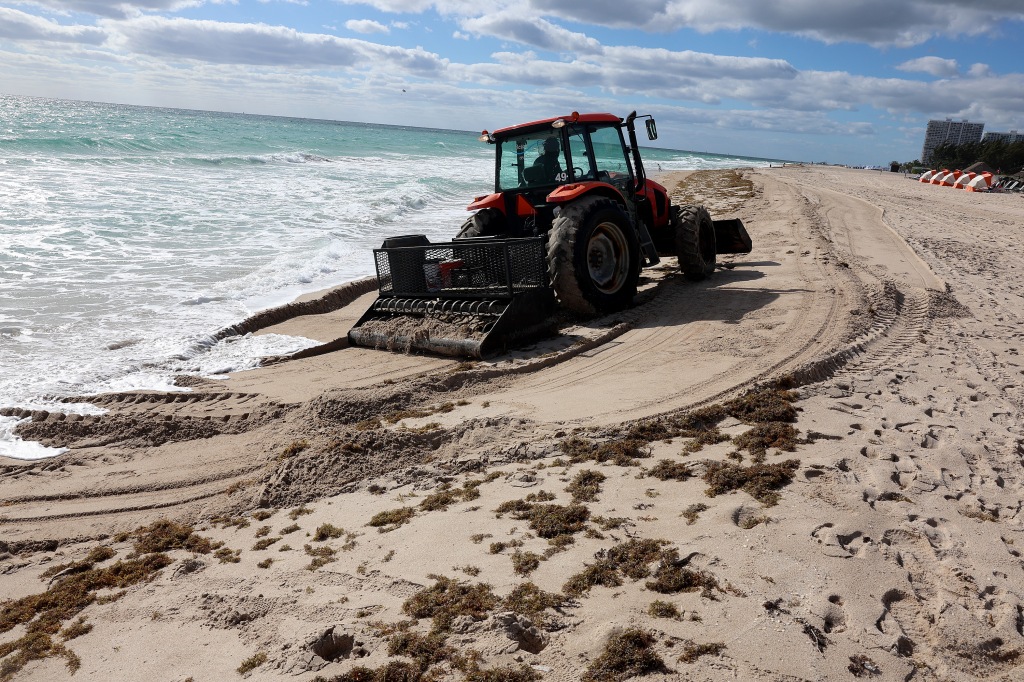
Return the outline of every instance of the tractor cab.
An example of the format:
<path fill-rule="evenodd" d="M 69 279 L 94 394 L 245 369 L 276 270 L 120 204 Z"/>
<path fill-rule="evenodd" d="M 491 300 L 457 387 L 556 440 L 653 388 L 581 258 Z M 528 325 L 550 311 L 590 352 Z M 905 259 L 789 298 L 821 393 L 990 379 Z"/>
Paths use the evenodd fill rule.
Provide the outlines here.
<path fill-rule="evenodd" d="M 495 208 L 502 217 L 500 229 L 474 231 L 474 236 L 497 232 L 510 236 L 534 236 L 548 232 L 559 207 L 583 193 L 598 192 L 632 208 L 638 175 L 622 132 L 623 119 L 610 114 L 574 114 L 569 117 L 548 119 L 481 134 L 481 139 L 496 145 L 496 166 L 494 194 L 478 198 L 469 206 L 470 210 Z"/>
<path fill-rule="evenodd" d="M 519 133 L 496 139 L 497 155 L 496 192 L 544 189 L 550 190 L 555 186 L 586 181 L 601 180 L 618 186 L 620 191 L 627 192 L 633 178 L 633 171 L 617 121 L 613 123 L 592 124 L 570 123 L 557 128 L 547 126 L 538 130 Z"/>

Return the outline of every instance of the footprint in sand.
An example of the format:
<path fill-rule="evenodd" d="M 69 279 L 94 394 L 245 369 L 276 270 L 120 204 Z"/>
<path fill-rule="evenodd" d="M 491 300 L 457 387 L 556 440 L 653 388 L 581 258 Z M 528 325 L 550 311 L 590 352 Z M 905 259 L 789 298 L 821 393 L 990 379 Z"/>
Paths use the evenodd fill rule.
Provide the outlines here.
<path fill-rule="evenodd" d="M 932 549 L 939 550 L 947 549 L 950 545 L 950 535 L 945 520 L 928 517 L 922 517 L 915 514 L 911 514 L 906 517 L 909 524 L 927 540 Z"/>
<path fill-rule="evenodd" d="M 846 629 L 847 618 L 844 606 L 844 601 L 841 596 L 833 594 L 828 597 L 826 605 L 821 616 L 823 622 L 822 631 L 827 634 L 844 632 Z"/>
<path fill-rule="evenodd" d="M 871 537 L 864 535 L 860 530 L 855 530 L 848 533 L 837 533 L 832 523 L 826 523 L 817 527 L 811 532 L 811 536 L 816 539 L 822 547 L 822 552 L 827 556 L 838 558 L 849 558 L 859 555 L 872 544 Z"/>

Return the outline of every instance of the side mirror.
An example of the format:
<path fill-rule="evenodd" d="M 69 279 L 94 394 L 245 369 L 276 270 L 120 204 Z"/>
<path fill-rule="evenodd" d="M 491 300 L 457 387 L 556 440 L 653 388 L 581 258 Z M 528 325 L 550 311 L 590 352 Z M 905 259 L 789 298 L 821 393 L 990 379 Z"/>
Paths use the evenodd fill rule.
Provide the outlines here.
<path fill-rule="evenodd" d="M 658 136 L 657 133 L 655 121 L 652 117 L 645 120 L 646 129 L 649 140 L 656 140 Z"/>

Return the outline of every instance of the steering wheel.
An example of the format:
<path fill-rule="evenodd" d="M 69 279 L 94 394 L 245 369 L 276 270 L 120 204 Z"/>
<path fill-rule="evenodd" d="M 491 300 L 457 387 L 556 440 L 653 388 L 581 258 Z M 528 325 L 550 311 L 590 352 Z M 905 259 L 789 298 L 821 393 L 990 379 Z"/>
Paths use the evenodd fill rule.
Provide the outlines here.
<path fill-rule="evenodd" d="M 575 178 L 578 179 L 584 178 L 586 174 L 584 173 L 583 169 L 578 167 L 574 167 L 573 169 Z"/>

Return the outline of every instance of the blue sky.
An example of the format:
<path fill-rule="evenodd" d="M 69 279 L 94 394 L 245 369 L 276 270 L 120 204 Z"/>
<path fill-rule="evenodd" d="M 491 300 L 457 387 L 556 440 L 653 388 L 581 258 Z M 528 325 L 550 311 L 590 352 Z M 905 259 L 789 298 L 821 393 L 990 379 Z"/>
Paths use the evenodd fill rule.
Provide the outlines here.
<path fill-rule="evenodd" d="M 0 0 L 0 93 L 476 130 L 575 111 L 650 112 L 658 119 L 659 146 L 774 158 L 859 164 L 917 159 L 928 119 L 950 117 L 985 122 L 987 131 L 1024 130 L 1024 0 L 493 0 L 485 4 L 474 0 L 234 0 Z"/>

